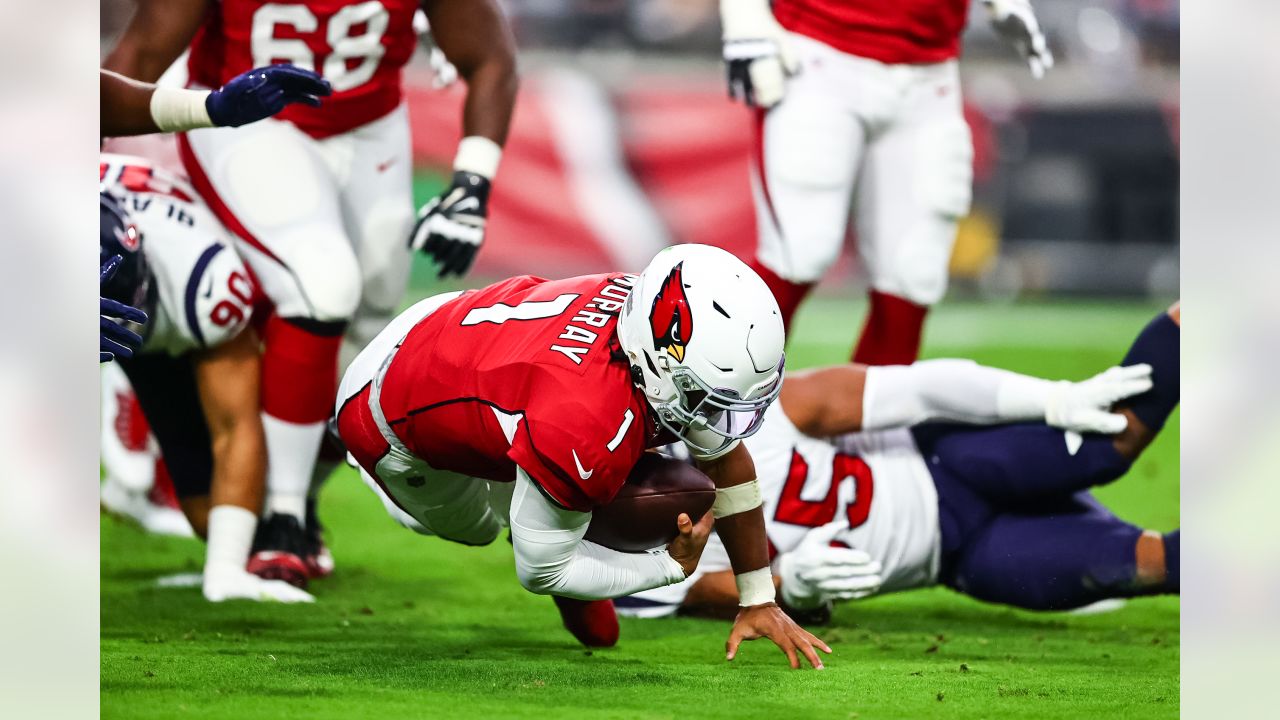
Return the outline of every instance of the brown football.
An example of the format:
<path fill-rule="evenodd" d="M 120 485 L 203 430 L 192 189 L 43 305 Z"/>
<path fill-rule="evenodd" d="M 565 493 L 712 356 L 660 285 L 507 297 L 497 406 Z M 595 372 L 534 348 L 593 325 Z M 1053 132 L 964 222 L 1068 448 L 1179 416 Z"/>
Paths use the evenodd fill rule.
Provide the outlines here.
<path fill-rule="evenodd" d="M 593 542 L 623 552 L 641 552 L 668 544 L 678 533 L 676 521 L 680 513 L 687 513 L 695 524 L 711 507 L 715 498 L 715 487 L 709 477 L 688 463 L 646 452 L 633 468 L 625 484 L 610 503 L 595 509 L 585 538 Z"/>

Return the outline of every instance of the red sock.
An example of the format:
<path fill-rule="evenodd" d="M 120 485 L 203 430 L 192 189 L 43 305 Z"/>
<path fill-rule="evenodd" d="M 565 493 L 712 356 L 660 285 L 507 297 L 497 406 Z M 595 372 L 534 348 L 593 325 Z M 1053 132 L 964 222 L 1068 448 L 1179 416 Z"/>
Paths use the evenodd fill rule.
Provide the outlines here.
<path fill-rule="evenodd" d="M 869 292 L 870 307 L 863 331 L 852 358 L 854 362 L 869 365 L 900 365 L 913 363 L 918 357 L 924 321 L 929 307 L 918 305 L 900 297 L 873 290 Z"/>
<path fill-rule="evenodd" d="M 564 626 L 579 642 L 588 647 L 610 647 L 616 644 L 620 631 L 615 609 L 612 600 L 589 601 L 553 596 L 554 601 L 561 615 Z"/>
<path fill-rule="evenodd" d="M 342 325 L 334 322 L 318 328 L 323 334 L 273 314 L 267 321 L 264 331 L 264 353 L 262 363 L 262 408 L 265 413 L 284 421 L 297 424 L 307 424 L 325 421 L 332 412 L 338 386 L 338 354 L 342 338 Z"/>
<path fill-rule="evenodd" d="M 756 272 L 770 289 L 779 305 L 785 328 L 789 329 L 792 318 L 799 306 L 813 287 L 814 283 L 795 283 L 782 278 L 765 266 L 756 258 L 747 264 Z"/>

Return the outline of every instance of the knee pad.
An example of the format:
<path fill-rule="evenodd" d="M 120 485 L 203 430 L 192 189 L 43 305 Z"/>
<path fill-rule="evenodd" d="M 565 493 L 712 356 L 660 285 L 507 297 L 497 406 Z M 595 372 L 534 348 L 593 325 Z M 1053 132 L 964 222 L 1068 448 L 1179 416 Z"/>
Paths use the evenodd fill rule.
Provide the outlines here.
<path fill-rule="evenodd" d="M 295 314 L 324 322 L 348 321 L 353 317 L 360 303 L 361 291 L 361 275 L 357 260 L 344 236 L 338 235 L 323 239 L 318 238 L 314 246 L 297 250 L 284 259 L 298 290 L 302 312 Z M 285 310 L 278 308 L 277 312 L 287 316 Z"/>

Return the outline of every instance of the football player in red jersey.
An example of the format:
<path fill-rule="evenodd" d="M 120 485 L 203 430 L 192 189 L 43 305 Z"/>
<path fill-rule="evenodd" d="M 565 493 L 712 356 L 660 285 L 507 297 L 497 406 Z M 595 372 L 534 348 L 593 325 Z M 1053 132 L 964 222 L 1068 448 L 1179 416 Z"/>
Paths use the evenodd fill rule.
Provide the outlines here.
<path fill-rule="evenodd" d="M 386 324 L 401 301 L 409 273 L 411 243 L 435 255 L 444 271 L 463 273 L 478 248 L 483 232 L 489 183 L 497 168 L 516 95 L 514 40 L 495 0 L 459 3 L 439 0 L 312 0 L 285 2 L 246 0 L 140 0 L 137 12 L 105 63 L 105 68 L 148 83 L 156 80 L 189 45 L 187 68 L 192 89 L 218 88 L 243 71 L 280 62 L 318 72 L 333 89 L 320 108 L 296 103 L 273 118 L 242 127 L 192 130 L 178 137 L 181 155 L 193 185 L 221 222 L 236 236 L 237 245 L 276 311 L 264 328 L 262 407 L 269 454 L 267 538 L 283 538 L 269 557 L 293 561 L 281 548 L 305 532 L 306 500 L 337 380 L 344 334 L 348 359 Z M 436 42 L 467 83 L 462 139 L 455 162 L 454 186 L 424 212 L 425 237 L 414 237 L 409 124 L 401 86 L 403 69 L 415 49 L 414 15 L 425 9 Z"/>
<path fill-rule="evenodd" d="M 783 376 L 783 328 L 780 313 L 766 286 L 745 264 L 716 247 L 688 245 L 664 249 L 638 277 L 617 273 L 549 281 L 525 275 L 481 289 L 427 298 L 403 313 L 358 356 L 342 380 L 336 407 L 340 438 L 391 515 L 413 530 L 466 544 L 486 545 L 509 525 L 519 580 L 528 590 L 592 603 L 560 608 L 571 631 L 576 629 L 574 613 L 590 608 L 608 614 L 613 637 L 578 637 L 591 644 L 613 644 L 617 630 L 610 598 L 681 581 L 695 568 L 711 524 L 680 516 L 678 537 L 664 551 L 621 553 L 583 539 L 594 508 L 613 499 L 642 453 L 667 441 L 682 440 L 718 489 L 711 513 L 732 562 L 742 607 L 728 642 L 728 660 L 733 658 L 741 641 L 769 636 L 798 668 L 801 654 L 815 667 L 823 665 L 814 648 L 830 648 L 786 617 L 777 607 L 753 462 L 741 440 L 758 430 L 764 412 L 778 394 Z"/>
<path fill-rule="evenodd" d="M 753 175 L 759 237 L 753 266 L 775 293 L 786 321 L 840 254 L 851 211 L 856 225 L 858 249 L 869 280 L 870 308 L 853 360 L 865 364 L 906 364 L 916 359 L 927 309 L 942 298 L 958 222 L 970 209 L 973 151 L 969 128 L 963 116 L 957 61 L 970 0 L 773 0 L 721 0 L 724 46 L 731 95 L 759 109 Z M 996 29 L 1023 54 L 1037 78 L 1054 63 L 1028 0 L 985 0 Z"/>

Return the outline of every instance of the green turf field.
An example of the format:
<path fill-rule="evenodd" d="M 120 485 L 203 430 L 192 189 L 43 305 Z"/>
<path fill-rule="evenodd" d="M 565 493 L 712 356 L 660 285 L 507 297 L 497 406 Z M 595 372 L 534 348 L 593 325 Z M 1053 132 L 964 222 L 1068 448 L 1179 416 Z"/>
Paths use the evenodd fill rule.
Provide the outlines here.
<path fill-rule="evenodd" d="M 335 577 L 312 584 L 319 603 L 300 607 L 205 603 L 196 589 L 160 589 L 157 577 L 199 570 L 203 548 L 194 541 L 159 539 L 106 516 L 102 520 L 101 681 L 103 717 L 120 718 L 518 718 L 595 717 L 620 718 L 992 718 L 1177 717 L 1179 706 L 1179 600 L 1172 598 L 1141 599 L 1113 613 L 1089 616 L 1029 613 L 979 603 L 942 589 L 882 597 L 838 608 L 833 625 L 819 631 L 835 649 L 823 672 L 790 672 L 782 655 L 767 641 L 750 642 L 731 665 L 722 660 L 727 624 L 695 620 L 623 621 L 619 647 L 587 652 L 561 629 L 551 600 L 523 592 L 514 578 L 510 549 L 504 542 L 476 550 L 418 536 L 395 525 L 348 470 L 329 482 L 321 506 L 339 568 Z M 1129 341 L 1160 306 L 1102 302 L 992 306 L 951 303 L 934 312 L 926 342 L 926 355 L 970 357 L 985 363 L 1050 376 L 1082 378 L 1119 360 Z M 1177 414 L 1130 475 L 1099 493 L 1121 516 L 1161 531 L 1179 525 Z M 857 303 L 819 297 L 799 317 L 788 364 L 794 368 L 846 358 L 863 307 Z"/>

